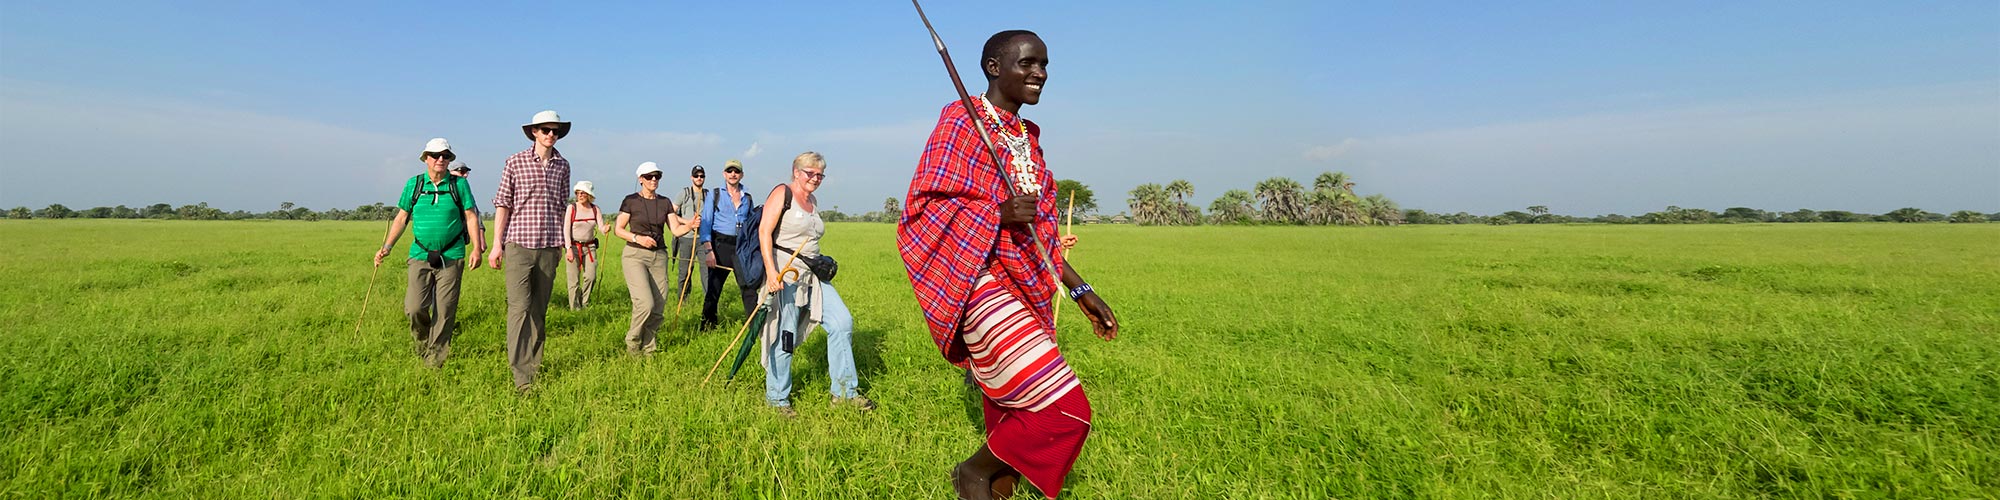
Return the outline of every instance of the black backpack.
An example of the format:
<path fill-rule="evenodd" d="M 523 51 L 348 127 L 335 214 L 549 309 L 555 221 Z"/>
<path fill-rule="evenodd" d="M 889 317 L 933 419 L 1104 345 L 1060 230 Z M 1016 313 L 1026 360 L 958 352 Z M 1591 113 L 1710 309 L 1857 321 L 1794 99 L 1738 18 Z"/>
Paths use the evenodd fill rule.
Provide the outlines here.
<path fill-rule="evenodd" d="M 837 273 L 837 262 L 829 255 L 823 254 L 817 257 L 798 256 L 798 260 L 807 266 L 820 281 L 830 283 Z M 760 241 L 753 241 L 747 244 L 739 242 L 738 251 L 739 270 L 743 268 L 741 263 L 750 262 L 754 264 L 750 267 L 755 270 L 755 283 L 762 284 L 762 254 L 759 250 Z M 774 244 L 780 227 L 774 226 L 769 231 L 774 241 L 773 247 L 774 257 L 791 255 L 795 250 Z M 750 223 L 745 226 L 746 233 L 755 234 L 760 230 L 762 206 L 753 208 L 753 214 L 760 214 L 751 219 Z M 788 187 L 784 190 L 785 196 L 778 217 L 781 227 L 783 214 L 792 206 L 792 194 Z M 746 247 L 750 255 L 744 254 Z"/>
<path fill-rule="evenodd" d="M 739 224 L 739 235 L 736 251 L 736 268 L 739 284 L 763 287 L 764 275 L 760 235 L 762 214 L 767 205 L 758 205 L 751 208 L 748 215 Z M 785 189 L 785 195 L 779 214 L 781 220 L 784 211 L 790 208 L 792 201 L 789 189 Z M 777 227 L 772 227 L 771 232 L 775 241 Z"/>
<path fill-rule="evenodd" d="M 462 211 L 461 207 L 465 206 L 457 185 L 464 179 L 448 174 L 451 179 L 445 190 L 436 190 L 430 187 L 428 183 L 421 179 L 417 180 L 417 186 L 410 199 L 410 204 L 414 210 L 417 201 L 424 195 L 432 195 L 434 205 L 437 195 L 449 194 L 453 203 L 453 208 Z M 412 242 L 426 253 L 426 260 L 431 266 L 439 268 L 443 267 L 443 250 L 435 250 L 431 247 L 424 244 L 412 231 Z M 469 227 L 465 227 L 449 241 L 437 248 L 448 249 L 469 238 Z M 424 173 L 418 176 L 423 177 Z"/>

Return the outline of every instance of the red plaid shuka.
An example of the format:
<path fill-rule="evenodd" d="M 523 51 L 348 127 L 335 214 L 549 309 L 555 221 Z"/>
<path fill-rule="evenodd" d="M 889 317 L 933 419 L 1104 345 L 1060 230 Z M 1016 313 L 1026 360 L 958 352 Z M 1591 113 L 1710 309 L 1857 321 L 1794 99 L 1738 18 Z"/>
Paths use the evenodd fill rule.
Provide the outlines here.
<path fill-rule="evenodd" d="M 1039 261 L 1027 231 L 1015 226 L 1000 228 L 998 207 L 1007 197 L 1006 179 L 987 153 L 961 103 L 955 101 L 943 107 L 939 121 L 927 143 L 912 180 L 898 228 L 899 249 L 935 343 L 948 361 L 964 367 L 968 359 L 964 346 L 952 346 L 980 270 L 988 268 L 1005 289 L 1023 301 L 1042 325 L 1053 332 L 1052 308 L 1058 285 Z M 1001 119 L 1000 128 L 1018 131 L 1024 122 L 1033 148 L 1041 188 L 1035 225 L 1045 248 L 1059 248 L 1055 179 L 1042 160 L 1038 125 L 998 109 Z M 1058 270 L 1065 264 L 1059 251 L 1051 256 Z M 1011 154 L 1002 147 L 1001 162 L 1011 161 Z"/>
<path fill-rule="evenodd" d="M 562 219 L 569 194 L 570 164 L 558 151 L 552 149 L 551 157 L 545 162 L 535 156 L 534 147 L 511 156 L 505 161 L 500 183 L 492 205 L 496 208 L 510 208 L 510 213 L 502 243 L 515 243 L 525 248 L 558 248 L 564 245 L 562 228 L 565 223 Z"/>

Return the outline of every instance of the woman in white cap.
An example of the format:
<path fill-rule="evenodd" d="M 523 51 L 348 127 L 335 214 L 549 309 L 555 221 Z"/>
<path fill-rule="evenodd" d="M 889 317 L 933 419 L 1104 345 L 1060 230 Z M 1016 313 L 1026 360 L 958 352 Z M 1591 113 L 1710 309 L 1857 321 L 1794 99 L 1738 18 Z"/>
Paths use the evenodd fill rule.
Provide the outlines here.
<path fill-rule="evenodd" d="M 574 201 L 567 209 L 565 217 L 566 222 L 562 228 L 568 246 L 563 255 L 568 282 L 569 306 L 572 310 L 586 307 L 597 280 L 598 264 L 597 260 L 598 234 L 607 230 L 603 223 L 600 209 L 595 204 L 594 187 L 591 181 L 579 181 L 573 189 Z"/>
<path fill-rule="evenodd" d="M 664 320 L 666 299 L 670 294 L 668 267 L 671 257 L 668 252 L 669 230 L 674 237 L 685 234 L 698 226 L 699 216 L 685 220 L 679 216 L 673 202 L 657 192 L 663 173 L 654 162 L 644 162 L 636 170 L 640 191 L 624 198 L 612 229 L 617 236 L 628 242 L 621 254 L 624 277 L 633 302 L 631 324 L 625 339 L 628 351 L 633 354 L 653 354 L 657 349 L 657 331 Z"/>

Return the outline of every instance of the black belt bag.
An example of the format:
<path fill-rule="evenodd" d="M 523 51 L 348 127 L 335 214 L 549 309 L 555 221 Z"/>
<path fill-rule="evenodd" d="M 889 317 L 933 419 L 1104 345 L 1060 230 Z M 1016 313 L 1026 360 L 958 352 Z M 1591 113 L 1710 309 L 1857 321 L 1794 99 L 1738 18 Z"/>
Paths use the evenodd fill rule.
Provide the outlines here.
<path fill-rule="evenodd" d="M 804 263 L 819 281 L 830 283 L 838 273 L 838 262 L 830 256 L 824 254 L 817 257 L 798 256 L 797 259 Z M 788 255 L 792 254 L 793 250 L 778 246 L 773 244 L 772 251 Z"/>

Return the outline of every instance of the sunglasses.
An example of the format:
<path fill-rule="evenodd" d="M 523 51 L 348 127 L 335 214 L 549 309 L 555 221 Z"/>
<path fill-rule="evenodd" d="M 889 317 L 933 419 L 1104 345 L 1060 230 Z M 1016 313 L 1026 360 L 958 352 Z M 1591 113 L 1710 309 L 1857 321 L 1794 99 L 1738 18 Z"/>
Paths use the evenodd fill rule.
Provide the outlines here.
<path fill-rule="evenodd" d="M 725 173 L 734 174 L 740 174 L 742 173 L 740 169 L 733 168 L 725 169 Z"/>
<path fill-rule="evenodd" d="M 640 179 L 658 181 L 663 175 L 656 173 L 649 173 L 641 176 L 640 175 Z"/>
<path fill-rule="evenodd" d="M 441 152 L 437 153 L 425 153 L 425 157 L 443 159 L 449 161 L 455 159 L 455 155 L 447 152 Z"/>
<path fill-rule="evenodd" d="M 539 127 L 535 129 L 544 133 L 554 135 L 558 133 L 560 129 L 556 127 Z"/>
<path fill-rule="evenodd" d="M 703 179 L 705 178 L 705 174 L 695 174 L 697 175 L 692 175 L 691 178 L 698 179 Z"/>
<path fill-rule="evenodd" d="M 826 176 L 822 170 L 817 172 L 800 170 L 800 173 L 804 174 L 806 178 L 818 180 L 822 179 Z"/>

